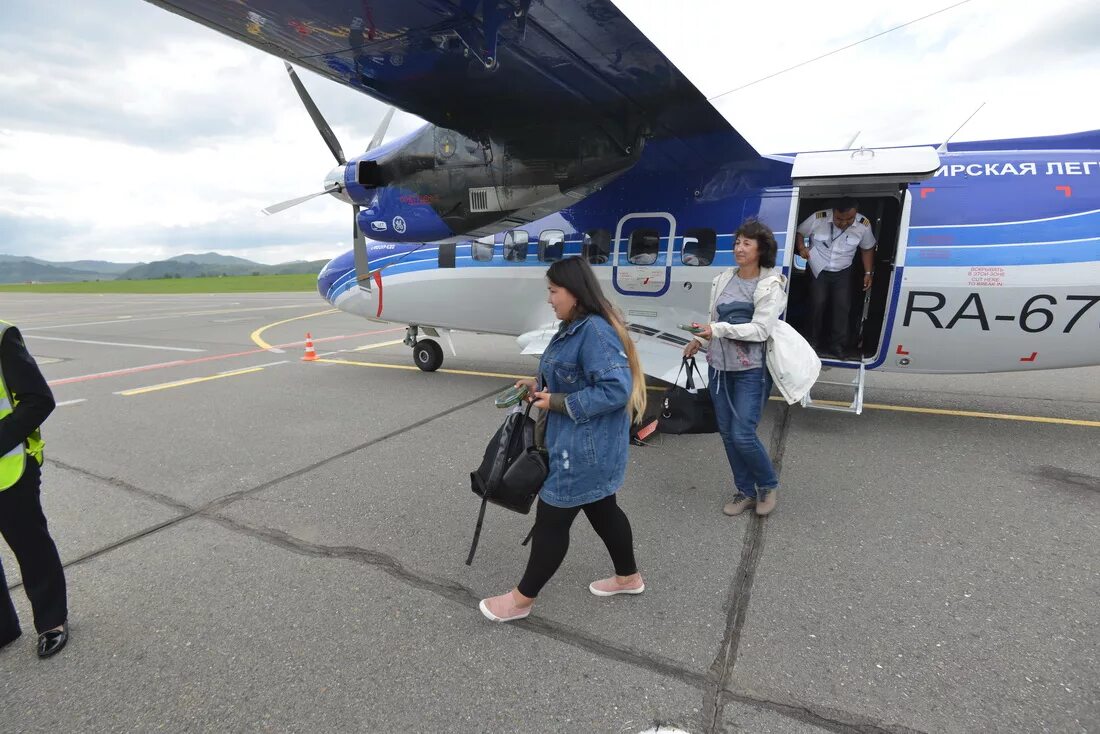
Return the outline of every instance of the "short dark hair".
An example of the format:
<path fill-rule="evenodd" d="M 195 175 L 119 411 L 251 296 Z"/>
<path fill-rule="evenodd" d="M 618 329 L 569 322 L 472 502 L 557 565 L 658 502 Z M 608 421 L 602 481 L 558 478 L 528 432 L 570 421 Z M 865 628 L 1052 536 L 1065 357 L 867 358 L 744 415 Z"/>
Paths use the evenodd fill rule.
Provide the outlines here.
<path fill-rule="evenodd" d="M 859 203 L 857 199 L 849 196 L 843 196 L 837 199 L 836 199 L 833 205 L 833 210 L 839 212 L 846 212 L 846 211 L 858 209 Z"/>
<path fill-rule="evenodd" d="M 755 219 L 748 219 L 737 230 L 734 237 L 735 243 L 737 238 L 742 237 L 755 240 L 758 246 L 759 260 L 759 266 L 770 268 L 775 267 L 778 247 L 774 234 L 768 226 Z"/>

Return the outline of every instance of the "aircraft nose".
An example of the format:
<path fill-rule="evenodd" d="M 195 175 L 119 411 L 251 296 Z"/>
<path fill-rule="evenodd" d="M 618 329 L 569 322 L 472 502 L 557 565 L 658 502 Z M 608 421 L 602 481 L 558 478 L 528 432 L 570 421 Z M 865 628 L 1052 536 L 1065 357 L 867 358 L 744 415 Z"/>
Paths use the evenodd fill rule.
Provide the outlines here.
<path fill-rule="evenodd" d="M 357 284 L 353 250 L 349 251 L 331 260 L 319 273 L 317 287 L 320 295 L 331 304 L 335 305 L 339 295 Z"/>

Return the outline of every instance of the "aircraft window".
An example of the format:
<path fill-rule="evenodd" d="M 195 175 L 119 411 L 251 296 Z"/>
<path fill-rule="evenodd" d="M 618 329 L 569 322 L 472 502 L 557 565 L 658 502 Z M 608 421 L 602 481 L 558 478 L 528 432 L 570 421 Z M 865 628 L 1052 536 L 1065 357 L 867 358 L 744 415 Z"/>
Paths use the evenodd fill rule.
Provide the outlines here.
<path fill-rule="evenodd" d="M 525 230 L 512 230 L 505 233 L 504 240 L 504 259 L 507 261 L 517 262 L 526 260 L 528 251 L 529 235 Z"/>
<path fill-rule="evenodd" d="M 540 235 L 538 245 L 538 260 L 545 262 L 552 262 L 562 259 L 564 248 L 564 232 L 560 230 L 545 230 Z"/>
<path fill-rule="evenodd" d="M 471 242 L 471 251 L 472 259 L 476 261 L 490 261 L 493 256 L 494 247 L 493 244 L 478 242 Z"/>
<path fill-rule="evenodd" d="M 651 265 L 657 262 L 660 250 L 660 234 L 656 229 L 648 228 L 642 228 L 633 231 L 630 236 L 628 261 L 634 265 Z"/>
<path fill-rule="evenodd" d="M 605 229 L 596 229 L 584 234 L 582 250 L 582 256 L 591 264 L 603 264 L 607 262 L 610 256 L 611 248 L 611 233 Z"/>
<path fill-rule="evenodd" d="M 683 264 L 691 266 L 709 266 L 714 260 L 716 249 L 716 232 L 712 229 L 690 229 L 685 232 L 683 243 L 682 258 Z"/>

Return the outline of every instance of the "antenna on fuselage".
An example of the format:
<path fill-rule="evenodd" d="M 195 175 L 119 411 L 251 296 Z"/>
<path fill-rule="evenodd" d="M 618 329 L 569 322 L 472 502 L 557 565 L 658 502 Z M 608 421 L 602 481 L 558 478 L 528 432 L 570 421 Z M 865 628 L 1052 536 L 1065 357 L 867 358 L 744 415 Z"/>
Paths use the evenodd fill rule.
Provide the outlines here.
<path fill-rule="evenodd" d="M 984 106 L 987 102 L 983 102 L 950 136 L 937 148 L 937 153 L 943 153 L 947 152 L 947 144 Z"/>
<path fill-rule="evenodd" d="M 862 131 L 857 131 L 847 143 L 844 149 L 848 150 L 852 149 L 853 144 L 858 138 Z"/>

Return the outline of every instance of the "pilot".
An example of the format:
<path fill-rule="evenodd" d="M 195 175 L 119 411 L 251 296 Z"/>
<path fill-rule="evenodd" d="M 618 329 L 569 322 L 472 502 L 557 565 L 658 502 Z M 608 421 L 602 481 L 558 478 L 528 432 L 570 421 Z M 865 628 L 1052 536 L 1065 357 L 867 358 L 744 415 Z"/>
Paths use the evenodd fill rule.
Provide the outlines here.
<path fill-rule="evenodd" d="M 43 450 L 40 426 L 56 405 L 49 386 L 25 346 L 18 329 L 0 320 L 0 533 L 11 548 L 21 568 L 24 588 L 31 603 L 35 627 L 38 634 L 37 655 L 44 658 L 59 652 L 68 641 L 66 584 L 62 565 L 54 542 L 49 532 L 40 501 L 40 485 Z M 0 649 L 21 636 L 19 621 L 0 565 Z"/>
<path fill-rule="evenodd" d="M 797 253 L 808 261 L 812 275 L 811 286 L 811 340 L 818 352 L 825 356 L 848 357 L 850 311 L 852 296 L 852 268 L 856 250 L 860 252 L 863 273 L 862 289 L 867 292 L 873 281 L 873 254 L 876 244 L 869 221 L 857 212 L 858 202 L 850 197 L 842 197 L 835 202 L 832 210 L 820 210 L 805 219 L 797 229 L 795 246 Z M 832 308 L 831 324 L 826 332 L 824 321 L 825 311 L 830 303 Z"/>

